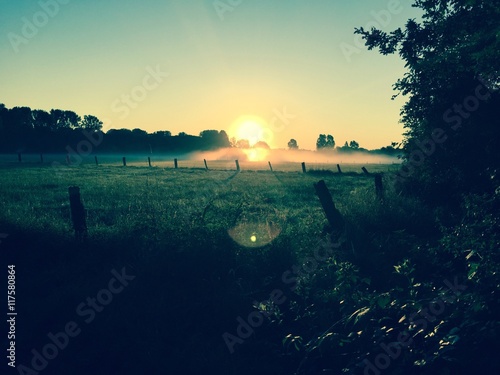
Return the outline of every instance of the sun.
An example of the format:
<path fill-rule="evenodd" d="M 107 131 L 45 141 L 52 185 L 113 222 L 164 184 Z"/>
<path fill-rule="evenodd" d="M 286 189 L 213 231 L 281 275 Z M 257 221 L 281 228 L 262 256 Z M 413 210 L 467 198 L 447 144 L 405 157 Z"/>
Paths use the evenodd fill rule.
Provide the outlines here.
<path fill-rule="evenodd" d="M 265 121 L 257 116 L 244 115 L 246 116 L 241 116 L 234 121 L 229 131 L 230 134 L 237 140 L 248 140 L 250 146 L 254 146 L 257 142 L 261 141 L 265 142 L 269 145 L 271 145 L 272 139 L 272 132 L 268 128 Z"/>
<path fill-rule="evenodd" d="M 256 143 L 261 140 L 262 134 L 262 126 L 258 122 L 251 120 L 246 120 L 239 125 L 237 131 L 237 139 L 247 139 L 252 147 Z"/>

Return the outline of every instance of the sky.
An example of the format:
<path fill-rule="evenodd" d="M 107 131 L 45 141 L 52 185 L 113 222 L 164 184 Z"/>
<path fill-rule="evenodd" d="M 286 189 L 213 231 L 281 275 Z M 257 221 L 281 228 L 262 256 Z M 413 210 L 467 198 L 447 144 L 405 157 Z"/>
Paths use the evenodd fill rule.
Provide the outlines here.
<path fill-rule="evenodd" d="M 405 98 L 391 100 L 393 83 L 405 73 L 404 65 L 398 56 L 382 56 L 378 51 L 368 51 L 353 33 L 355 27 L 376 26 L 387 32 L 402 27 L 408 19 L 417 17 L 418 13 L 409 0 L 168 0 L 58 0 L 22 1 L 0 0 L 0 102 L 8 107 L 23 106 L 47 110 L 54 108 L 72 110 L 80 115 L 93 114 L 104 122 L 104 130 L 115 128 L 140 128 L 149 132 L 168 129 L 174 135 L 180 132 L 197 135 L 204 129 L 225 130 L 231 136 L 246 136 L 242 128 L 255 128 L 259 138 L 275 148 L 284 148 L 292 137 L 296 139 L 300 148 L 314 149 L 319 133 L 332 134 L 338 146 L 355 139 L 362 147 L 372 149 L 382 147 L 401 140 L 404 129 L 399 114 Z"/>

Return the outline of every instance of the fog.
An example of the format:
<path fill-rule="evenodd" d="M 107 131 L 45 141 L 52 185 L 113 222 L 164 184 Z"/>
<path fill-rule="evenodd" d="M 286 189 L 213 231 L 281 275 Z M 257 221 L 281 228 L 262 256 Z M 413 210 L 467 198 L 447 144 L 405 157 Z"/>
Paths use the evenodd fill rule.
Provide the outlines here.
<path fill-rule="evenodd" d="M 208 161 L 236 160 L 252 162 L 262 161 L 276 163 L 284 163 L 288 162 L 297 163 L 304 162 L 308 163 L 329 164 L 384 164 L 401 163 L 398 158 L 385 155 L 379 155 L 366 152 L 339 152 L 335 151 L 323 152 L 304 150 L 265 149 L 259 148 L 242 149 L 228 148 L 212 151 L 194 153 L 188 158 L 192 160 L 201 160 L 205 159 Z"/>
<path fill-rule="evenodd" d="M 110 153 L 85 155 L 75 154 L 70 154 L 70 161 L 69 165 L 65 154 L 44 154 L 42 160 L 40 154 L 22 154 L 22 163 L 28 165 L 32 164 L 41 165 L 53 164 L 59 166 L 68 165 L 74 167 L 82 165 L 90 165 L 95 164 L 95 158 L 100 165 L 121 166 L 123 162 L 122 158 L 126 157 L 127 165 L 148 166 L 148 157 L 152 161 L 152 166 L 165 167 L 174 167 L 174 159 L 178 159 L 178 167 L 191 168 L 204 168 L 203 159 L 207 161 L 209 168 L 218 169 L 233 169 L 235 160 L 239 161 L 247 169 L 266 169 L 270 167 L 266 164 L 270 161 L 276 170 L 295 170 L 299 168 L 291 164 L 299 164 L 304 161 L 309 167 L 321 169 L 328 165 L 343 164 L 398 164 L 402 161 L 394 157 L 365 152 L 339 152 L 335 151 L 323 152 L 304 150 L 296 150 L 253 148 L 246 149 L 234 148 L 226 148 L 213 151 L 182 153 Z M 16 154 L 0 155 L 0 164 L 19 164 L 17 155 Z M 282 165 L 290 163 L 289 168 Z"/>

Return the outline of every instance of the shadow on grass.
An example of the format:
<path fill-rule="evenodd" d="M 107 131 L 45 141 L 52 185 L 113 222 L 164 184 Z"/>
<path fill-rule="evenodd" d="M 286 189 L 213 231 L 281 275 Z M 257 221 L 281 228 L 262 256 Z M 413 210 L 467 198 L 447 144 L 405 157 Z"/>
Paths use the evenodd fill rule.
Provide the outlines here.
<path fill-rule="evenodd" d="M 163 372 L 180 374 L 219 373 L 251 374 L 260 373 L 289 373 L 290 368 L 279 354 L 268 345 L 281 341 L 282 334 L 262 326 L 259 333 L 265 337 L 255 342 L 255 336 L 234 355 L 230 354 L 222 338 L 222 332 L 236 330 L 238 316 L 252 311 L 252 300 L 259 297 L 262 280 L 274 269 L 283 269 L 284 254 L 273 250 L 273 246 L 253 252 L 242 251 L 225 233 L 208 231 L 200 228 L 194 231 L 162 230 L 161 235 L 145 230 L 97 237 L 90 233 L 88 241 L 83 243 L 74 240 L 71 233 L 60 235 L 44 231 L 29 231 L 8 223 L 2 223 L 1 227 L 10 234 L 1 244 L 3 269 L 9 264 L 16 264 L 18 327 L 16 334 L 17 363 L 32 367 L 33 349 L 41 353 L 46 345 L 51 343 L 48 333 L 62 332 L 68 322 L 75 322 L 81 330 L 54 359 L 47 360 L 48 364 L 42 374 L 64 374 L 115 373 L 130 374 Z M 99 302 L 99 293 L 108 287 L 114 271 L 135 277 L 120 293 L 114 294 L 111 301 Z M 277 249 L 287 249 L 286 244 L 276 244 Z M 94 305 L 89 305 L 88 298 L 94 299 Z M 266 359 L 259 363 L 258 358 Z"/>

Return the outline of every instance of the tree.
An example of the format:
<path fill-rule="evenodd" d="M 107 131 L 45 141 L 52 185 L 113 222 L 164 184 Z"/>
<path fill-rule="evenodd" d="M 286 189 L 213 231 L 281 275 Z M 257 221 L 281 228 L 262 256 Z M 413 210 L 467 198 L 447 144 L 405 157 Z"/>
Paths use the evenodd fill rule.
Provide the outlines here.
<path fill-rule="evenodd" d="M 291 150 L 295 150 L 299 148 L 299 147 L 296 140 L 294 139 L 290 139 L 290 141 L 288 143 L 288 148 Z"/>
<path fill-rule="evenodd" d="M 329 148 L 333 149 L 335 147 L 335 143 L 334 139 L 332 135 L 328 134 L 326 138 L 326 143 L 325 148 Z"/>
<path fill-rule="evenodd" d="M 403 145 L 405 166 L 400 172 L 403 187 L 410 188 L 429 199 L 441 199 L 466 192 L 492 192 L 498 185 L 499 178 L 497 164 L 500 159 L 498 116 L 496 108 L 500 107 L 498 91 L 500 84 L 498 62 L 500 58 L 500 39 L 498 35 L 498 21 L 500 14 L 498 2 L 482 0 L 415 0 L 415 6 L 423 10 L 422 23 L 412 19 L 407 22 L 404 30 L 398 29 L 389 33 L 376 29 L 366 30 L 359 28 L 355 32 L 362 35 L 369 49 L 377 48 L 384 55 L 398 53 L 405 62 L 407 71 L 393 86 L 399 94 L 407 95 L 408 99 L 402 109 L 402 122 L 406 130 Z"/>
<path fill-rule="evenodd" d="M 206 149 L 214 149 L 227 147 L 231 146 L 226 132 L 222 130 L 223 131 L 211 130 L 204 130 L 199 134 Z"/>
<path fill-rule="evenodd" d="M 317 140 L 316 145 L 317 150 L 319 150 L 325 148 L 326 142 L 326 135 L 324 134 L 320 134 Z"/>
<path fill-rule="evenodd" d="M 83 120 L 81 123 L 81 127 L 86 130 L 98 131 L 102 130 L 102 128 L 103 122 L 101 121 L 96 117 L 92 115 L 85 115 Z"/>
<path fill-rule="evenodd" d="M 53 109 L 49 112 L 52 118 L 52 122 L 54 130 L 58 131 L 62 129 L 74 129 L 78 127 L 80 123 L 81 119 L 75 112 L 71 111 L 66 111 L 57 109 Z"/>
<path fill-rule="evenodd" d="M 349 147 L 352 149 L 359 149 L 359 143 L 353 140 L 349 143 Z"/>
<path fill-rule="evenodd" d="M 152 134 L 153 135 L 160 138 L 164 138 L 171 137 L 171 132 L 166 130 L 167 131 L 157 131 Z"/>
<path fill-rule="evenodd" d="M 52 119 L 50 113 L 47 112 L 43 110 L 34 110 L 30 113 L 32 114 L 33 122 L 33 126 L 35 130 L 49 131 L 53 130 L 52 123 Z"/>
<path fill-rule="evenodd" d="M 226 131 L 222 130 L 219 133 L 219 147 L 224 148 L 231 147 L 231 143 L 227 134 Z"/>
<path fill-rule="evenodd" d="M 244 139 L 241 139 L 236 142 L 236 147 L 238 148 L 242 148 L 246 149 L 250 148 L 250 144 L 248 140 Z"/>
<path fill-rule="evenodd" d="M 322 134 L 320 134 L 317 140 L 316 145 L 317 150 L 326 149 L 333 149 L 335 146 L 335 142 L 333 136 L 329 134 L 328 135 Z"/>
<path fill-rule="evenodd" d="M 253 148 L 257 148 L 268 149 L 269 151 L 270 147 L 266 142 L 262 141 L 259 141 L 253 145 Z"/>

